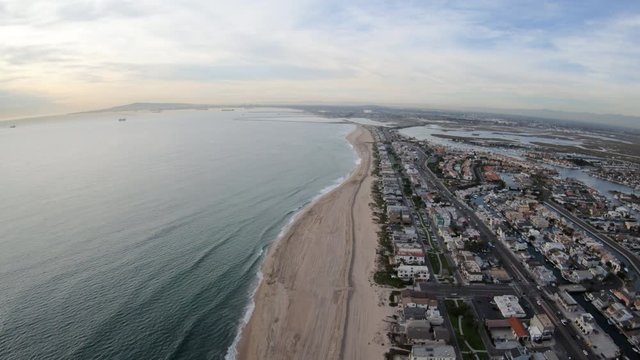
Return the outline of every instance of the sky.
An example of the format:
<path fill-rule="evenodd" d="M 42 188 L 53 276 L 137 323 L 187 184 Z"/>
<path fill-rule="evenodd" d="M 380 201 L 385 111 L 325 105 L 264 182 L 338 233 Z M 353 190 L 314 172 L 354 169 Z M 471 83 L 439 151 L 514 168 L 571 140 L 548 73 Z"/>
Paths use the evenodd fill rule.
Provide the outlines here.
<path fill-rule="evenodd" d="M 492 0 L 460 1 L 232 0 L 177 0 L 173 1 L 125 0 L 86 1 L 82 0 L 0 0 L 0 119 L 96 109 L 135 102 L 177 102 L 219 104 L 254 103 L 300 103 L 406 105 L 430 108 L 488 108 L 545 109 L 640 116 L 640 1 L 541 1 Z"/>

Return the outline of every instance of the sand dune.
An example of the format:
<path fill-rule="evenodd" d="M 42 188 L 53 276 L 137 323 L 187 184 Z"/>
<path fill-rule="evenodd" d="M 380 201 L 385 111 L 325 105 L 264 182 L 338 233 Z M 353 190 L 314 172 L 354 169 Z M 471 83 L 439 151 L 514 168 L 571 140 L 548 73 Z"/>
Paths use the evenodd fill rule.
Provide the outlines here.
<path fill-rule="evenodd" d="M 304 210 L 289 230 L 270 250 L 263 267 L 264 278 L 256 293 L 254 313 L 243 331 L 238 350 L 238 359 L 382 359 L 384 351 L 384 339 L 383 319 L 390 311 L 380 305 L 386 294 L 370 285 L 375 259 L 377 226 L 372 222 L 369 204 L 371 200 L 371 135 L 364 127 L 360 126 L 347 137 L 362 158 L 361 163 L 344 183 Z"/>

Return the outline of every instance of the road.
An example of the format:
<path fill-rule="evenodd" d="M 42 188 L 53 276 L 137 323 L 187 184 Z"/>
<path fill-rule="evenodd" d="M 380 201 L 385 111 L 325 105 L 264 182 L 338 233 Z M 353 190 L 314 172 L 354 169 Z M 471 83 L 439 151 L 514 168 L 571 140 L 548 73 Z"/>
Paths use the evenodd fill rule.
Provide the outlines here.
<path fill-rule="evenodd" d="M 458 285 L 444 284 L 436 284 L 428 282 L 423 282 L 418 284 L 421 291 L 437 298 L 450 297 L 461 297 L 484 296 L 515 295 L 516 293 L 515 289 L 511 286 L 507 284 Z"/>

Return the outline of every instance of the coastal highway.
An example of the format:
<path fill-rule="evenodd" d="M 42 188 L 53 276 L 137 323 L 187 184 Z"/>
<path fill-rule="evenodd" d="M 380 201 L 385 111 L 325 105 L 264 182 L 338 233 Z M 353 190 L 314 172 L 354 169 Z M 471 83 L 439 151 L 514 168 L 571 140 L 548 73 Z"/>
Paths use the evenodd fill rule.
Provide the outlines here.
<path fill-rule="evenodd" d="M 554 311 L 554 307 L 548 304 L 547 300 L 539 297 L 540 293 L 536 286 L 529 278 L 528 273 L 524 266 L 514 255 L 477 216 L 471 208 L 460 202 L 430 169 L 426 166 L 428 157 L 420 147 L 411 145 L 418 155 L 417 167 L 421 176 L 437 189 L 444 198 L 450 203 L 474 225 L 484 239 L 494 243 L 496 253 L 503 261 L 503 266 L 515 279 L 513 286 L 520 299 L 526 301 L 532 309 L 539 313 L 546 313 L 556 326 L 556 339 L 563 345 L 569 356 L 574 359 L 596 359 L 592 354 L 584 355 L 582 346 L 576 341 L 577 334 L 573 327 L 563 325 Z M 536 300 L 540 301 L 540 306 Z"/>
<path fill-rule="evenodd" d="M 595 228 L 576 216 L 560 205 L 547 200 L 544 204 L 551 209 L 572 221 L 574 225 L 575 225 L 592 237 L 602 242 L 610 247 L 619 255 L 624 258 L 631 267 L 635 270 L 636 274 L 640 277 L 640 258 L 635 254 L 614 240 L 599 233 Z"/>
<path fill-rule="evenodd" d="M 421 282 L 419 285 L 420 291 L 436 298 L 453 297 L 491 296 L 508 295 L 516 295 L 516 291 L 511 285 L 505 284 L 499 284 L 465 285 L 458 284 L 454 285 L 450 284 L 435 284 L 431 282 Z"/>

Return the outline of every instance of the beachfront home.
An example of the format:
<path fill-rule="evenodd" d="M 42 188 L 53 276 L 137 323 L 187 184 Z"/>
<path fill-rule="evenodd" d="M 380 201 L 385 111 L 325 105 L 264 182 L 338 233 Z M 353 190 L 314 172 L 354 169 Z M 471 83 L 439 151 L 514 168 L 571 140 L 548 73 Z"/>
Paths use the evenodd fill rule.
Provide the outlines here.
<path fill-rule="evenodd" d="M 406 339 L 408 344 L 425 344 L 433 342 L 433 335 L 431 331 L 431 324 L 426 320 L 408 320 L 405 326 L 405 333 Z"/>
<path fill-rule="evenodd" d="M 413 346 L 410 355 L 409 360 L 456 360 L 455 350 L 453 346 L 447 345 L 439 345 L 419 345 Z"/>
<path fill-rule="evenodd" d="M 425 313 L 426 321 L 427 319 L 430 323 L 430 324 L 435 326 L 444 324 L 444 319 L 441 314 L 439 310 L 440 309 L 434 308 L 433 307 L 428 309 Z"/>
<path fill-rule="evenodd" d="M 398 277 L 403 280 L 407 281 L 408 280 L 428 280 L 430 275 L 428 266 L 418 265 L 400 265 L 397 269 Z"/>
<path fill-rule="evenodd" d="M 425 257 L 424 253 L 421 249 L 403 248 L 399 248 L 394 255 L 394 259 L 396 264 L 414 265 L 425 265 Z"/>
<path fill-rule="evenodd" d="M 405 206 L 388 206 L 387 209 L 387 216 L 390 223 L 394 223 L 399 224 L 403 223 L 404 220 L 406 216 L 409 216 L 409 209 Z"/>
<path fill-rule="evenodd" d="M 401 292 L 401 299 L 398 305 L 402 308 L 409 307 L 418 307 L 426 309 L 438 307 L 438 302 L 436 299 L 425 297 L 419 297 L 420 293 L 409 290 L 405 290 Z"/>

